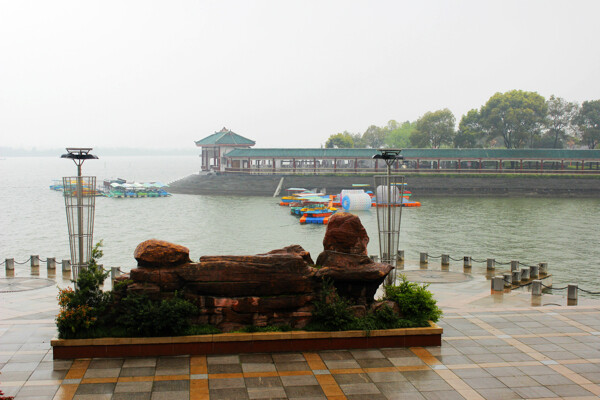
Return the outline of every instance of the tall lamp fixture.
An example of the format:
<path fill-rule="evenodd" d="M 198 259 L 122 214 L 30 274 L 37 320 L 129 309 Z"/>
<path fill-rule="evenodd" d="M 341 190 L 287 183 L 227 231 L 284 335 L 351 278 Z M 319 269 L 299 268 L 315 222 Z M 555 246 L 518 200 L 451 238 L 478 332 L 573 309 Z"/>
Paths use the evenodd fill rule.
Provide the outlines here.
<path fill-rule="evenodd" d="M 91 256 L 93 237 L 93 231 L 95 208 L 96 184 L 96 177 L 88 176 L 82 176 L 82 164 L 89 159 L 98 159 L 97 156 L 90 154 L 91 148 L 66 148 L 67 153 L 60 156 L 61 158 L 72 159 L 77 167 L 77 177 L 63 177 L 63 191 L 65 202 L 69 235 L 70 250 L 73 269 L 73 279 L 76 280 L 80 269 L 85 267 L 89 261 Z"/>
<path fill-rule="evenodd" d="M 402 175 L 391 175 L 391 168 L 396 162 L 404 160 L 401 154 L 402 149 L 378 149 L 379 153 L 372 157 L 376 160 L 384 160 L 387 166 L 387 175 L 374 176 L 375 182 L 375 187 L 379 240 L 380 254 L 380 258 L 382 262 L 390 264 L 395 267 L 386 278 L 386 284 L 391 285 L 395 283 L 396 279 L 397 256 L 400 232 L 402 209 L 402 203 L 404 195 L 405 177 Z"/>

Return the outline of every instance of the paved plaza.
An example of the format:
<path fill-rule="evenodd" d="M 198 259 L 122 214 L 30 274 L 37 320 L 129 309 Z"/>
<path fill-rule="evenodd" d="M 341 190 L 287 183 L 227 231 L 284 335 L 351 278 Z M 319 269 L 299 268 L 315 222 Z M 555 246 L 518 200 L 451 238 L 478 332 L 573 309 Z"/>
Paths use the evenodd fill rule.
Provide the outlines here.
<path fill-rule="evenodd" d="M 50 341 L 55 335 L 54 317 L 57 313 L 56 286 L 23 281 L 23 285 L 5 285 L 0 297 L 0 390 L 16 399 L 169 399 L 369 399 L 504 399 L 537 398 L 596 399 L 600 397 L 600 305 L 593 301 L 574 307 L 559 305 L 557 298 L 542 306 L 532 307 L 518 295 L 489 300 L 490 294 L 462 296 L 465 300 L 458 302 L 442 290 L 439 295 L 445 314 L 439 325 L 444 328 L 442 347 L 392 348 L 286 353 L 105 359 L 53 360 Z M 62 287 L 66 282 L 55 278 Z"/>

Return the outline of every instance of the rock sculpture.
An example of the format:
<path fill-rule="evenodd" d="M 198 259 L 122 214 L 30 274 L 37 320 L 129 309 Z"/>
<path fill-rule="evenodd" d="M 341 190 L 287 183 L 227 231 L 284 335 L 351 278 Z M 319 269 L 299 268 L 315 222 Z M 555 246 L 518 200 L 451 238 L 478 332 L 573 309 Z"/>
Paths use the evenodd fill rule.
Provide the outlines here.
<path fill-rule="evenodd" d="M 287 324 L 293 328 L 303 328 L 310 320 L 313 307 L 311 303 L 319 294 L 323 279 L 330 279 L 340 293 L 362 309 L 366 306 L 372 306 L 376 290 L 393 267 L 389 264 L 373 263 L 367 255 L 368 236 L 358 217 L 347 213 L 339 213 L 331 217 L 324 240 L 324 250 L 319 256 L 315 265 L 308 251 L 297 244 L 254 256 L 204 256 L 196 263 L 189 261 L 189 250 L 185 247 L 154 239 L 143 242 L 136 249 L 134 254 L 139 267 L 131 270 L 130 274 L 121 276 L 120 280 L 132 280 L 126 290 L 158 299 L 171 297 L 177 292 L 194 302 L 200 310 L 200 314 L 194 317 L 196 323 L 210 323 L 227 332 L 248 325 L 262 326 Z"/>

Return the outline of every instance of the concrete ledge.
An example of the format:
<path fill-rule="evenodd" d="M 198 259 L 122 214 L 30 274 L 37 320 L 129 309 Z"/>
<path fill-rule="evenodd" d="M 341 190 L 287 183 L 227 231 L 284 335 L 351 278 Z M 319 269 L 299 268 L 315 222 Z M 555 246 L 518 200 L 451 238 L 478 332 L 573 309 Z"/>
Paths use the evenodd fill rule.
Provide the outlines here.
<path fill-rule="evenodd" d="M 54 359 L 66 359 L 100 357 L 118 357 L 151 356 L 247 353 L 299 351 L 356 348 L 404 347 L 423 346 L 440 346 L 443 329 L 431 321 L 429 327 L 393 329 L 388 330 L 358 331 L 316 332 L 305 331 L 252 333 L 230 333 L 174 337 L 126 338 L 68 339 L 53 339 L 51 343 Z"/>

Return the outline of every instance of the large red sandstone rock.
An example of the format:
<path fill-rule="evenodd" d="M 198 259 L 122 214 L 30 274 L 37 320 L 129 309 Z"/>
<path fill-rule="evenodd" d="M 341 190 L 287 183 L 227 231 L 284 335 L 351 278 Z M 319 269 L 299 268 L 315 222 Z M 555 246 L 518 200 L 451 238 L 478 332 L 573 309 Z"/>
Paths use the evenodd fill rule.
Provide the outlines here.
<path fill-rule="evenodd" d="M 189 253 L 189 249 L 183 246 L 160 240 L 152 239 L 143 242 L 138 245 L 134 252 L 134 257 L 138 262 L 138 266 L 151 267 L 164 267 L 180 265 L 185 263 L 190 262 Z"/>
<path fill-rule="evenodd" d="M 341 212 L 333 215 L 329 220 L 323 242 L 324 250 L 328 250 L 352 254 L 362 254 L 367 255 L 367 246 L 369 239 L 367 233 L 358 217 L 349 213 Z"/>

